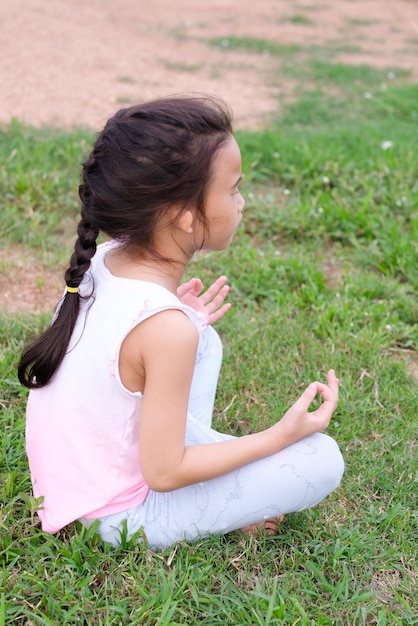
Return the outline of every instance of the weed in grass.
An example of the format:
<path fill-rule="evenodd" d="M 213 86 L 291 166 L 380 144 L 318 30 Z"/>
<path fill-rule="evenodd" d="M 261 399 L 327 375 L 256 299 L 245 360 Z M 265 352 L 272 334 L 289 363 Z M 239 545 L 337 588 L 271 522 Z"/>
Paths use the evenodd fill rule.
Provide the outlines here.
<path fill-rule="evenodd" d="M 353 55 L 360 54 L 363 52 L 363 48 L 357 45 L 342 41 L 340 38 L 336 40 L 330 40 L 327 44 L 326 49 L 328 49 L 329 57 L 332 57 L 340 54 Z"/>
<path fill-rule="evenodd" d="M 379 23 L 378 20 L 373 20 L 365 18 L 347 18 L 346 21 L 349 25 L 356 26 L 371 26 Z"/>
<path fill-rule="evenodd" d="M 167 35 L 172 38 L 179 43 L 187 39 L 188 37 L 188 30 L 186 25 L 184 24 L 183 24 L 168 30 Z"/>
<path fill-rule="evenodd" d="M 315 22 L 308 17 L 302 14 L 295 14 L 288 17 L 283 20 L 285 22 L 294 24 L 299 25 L 313 25 Z"/>
<path fill-rule="evenodd" d="M 122 75 L 117 77 L 117 81 L 122 83 L 129 84 L 135 84 L 136 82 L 136 80 L 132 77 L 128 75 Z"/>
<path fill-rule="evenodd" d="M 326 4 L 322 4 L 318 2 L 319 3 L 311 4 L 298 4 L 298 8 L 301 10 L 306 11 L 317 11 L 327 7 L 327 5 Z"/>
<path fill-rule="evenodd" d="M 227 37 L 207 39 L 207 43 L 215 47 L 230 51 L 241 50 L 248 53 L 267 54 L 274 56 L 283 56 L 295 53 L 300 49 L 300 46 L 296 44 L 280 44 L 276 42 L 268 40 L 256 38 L 246 37 L 229 36 Z"/>
<path fill-rule="evenodd" d="M 408 55 L 418 55 L 418 46 L 416 45 L 412 47 L 412 46 L 402 48 L 398 50 L 398 53 Z"/>
<path fill-rule="evenodd" d="M 340 63 L 332 63 L 321 60 L 313 60 L 309 66 L 312 72 L 312 76 L 316 83 L 323 81 L 327 83 L 346 85 L 358 84 L 367 85 L 375 84 L 385 79 L 387 75 L 387 71 L 378 69 L 365 65 L 352 65 Z"/>
<path fill-rule="evenodd" d="M 135 100 L 130 96 L 119 96 L 116 98 L 116 102 L 118 106 L 123 106 L 123 107 L 131 105 L 135 103 Z"/>
<path fill-rule="evenodd" d="M 181 63 L 177 62 L 175 63 L 167 59 L 163 59 L 159 62 L 165 67 L 171 70 L 178 72 L 182 72 L 191 73 L 196 72 L 202 69 L 203 65 L 201 64 L 197 64 Z"/>

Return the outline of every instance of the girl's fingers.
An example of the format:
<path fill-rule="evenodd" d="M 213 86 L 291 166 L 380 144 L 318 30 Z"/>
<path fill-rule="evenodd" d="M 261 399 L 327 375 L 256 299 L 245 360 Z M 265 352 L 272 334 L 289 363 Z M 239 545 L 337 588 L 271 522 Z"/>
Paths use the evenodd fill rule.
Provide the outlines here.
<path fill-rule="evenodd" d="M 211 305 L 210 306 L 213 311 L 214 311 L 220 307 L 223 303 L 228 294 L 229 290 L 229 286 L 225 285 L 213 299 L 213 300 L 208 302 L 207 306 Z"/>
<path fill-rule="evenodd" d="M 338 397 L 338 388 L 336 389 L 331 388 L 331 386 L 323 383 L 317 382 L 316 383 L 318 392 L 321 393 L 322 397 L 325 402 L 336 401 Z"/>
<path fill-rule="evenodd" d="M 333 369 L 328 372 L 328 384 L 317 381 L 310 384 L 305 390 L 295 404 L 299 404 L 301 408 L 306 406 L 306 411 L 314 399 L 317 393 L 320 393 L 325 403 L 331 402 L 336 403 L 338 399 L 338 380 Z"/>
<path fill-rule="evenodd" d="M 231 307 L 231 303 L 226 303 L 220 308 L 213 313 L 212 312 L 209 316 L 208 323 L 213 324 L 224 316 Z"/>
<path fill-rule="evenodd" d="M 332 386 L 316 381 L 310 385 L 309 385 L 306 391 L 306 398 L 311 397 L 308 407 L 310 405 L 315 397 L 316 393 L 320 393 L 322 397 L 324 403 L 321 407 L 333 405 L 334 409 L 337 404 L 338 400 L 338 386 L 334 389 Z M 302 393 L 302 398 L 304 395 Z"/>
<path fill-rule="evenodd" d="M 328 371 L 327 377 L 328 385 L 333 389 L 339 390 L 338 389 L 339 381 L 333 369 L 332 369 Z"/>
<path fill-rule="evenodd" d="M 192 295 L 197 296 L 199 295 L 203 288 L 203 284 L 199 278 L 193 278 L 179 286 L 177 290 L 177 295 L 180 299 L 184 297 L 188 294 Z"/>
<path fill-rule="evenodd" d="M 304 391 L 298 399 L 293 406 L 299 410 L 304 412 L 308 411 L 309 407 L 312 403 L 316 395 L 318 390 L 316 381 L 309 385 Z"/>
<path fill-rule="evenodd" d="M 321 383 L 317 383 L 318 387 L 318 391 L 322 394 L 323 402 L 316 412 L 319 414 L 327 414 L 330 418 L 336 407 L 338 402 L 338 387 L 336 390 L 327 385 Z"/>
<path fill-rule="evenodd" d="M 218 297 L 219 292 L 226 286 L 225 284 L 227 280 L 227 276 L 220 276 L 206 291 L 201 297 L 203 304 L 207 304 L 211 301 Z M 223 297 L 223 300 L 226 296 L 226 293 Z M 229 292 L 229 286 L 228 289 Z"/>
<path fill-rule="evenodd" d="M 200 279 L 196 278 L 195 278 L 190 281 L 190 285 L 189 292 L 198 297 L 201 292 L 203 288 L 203 285 Z"/>

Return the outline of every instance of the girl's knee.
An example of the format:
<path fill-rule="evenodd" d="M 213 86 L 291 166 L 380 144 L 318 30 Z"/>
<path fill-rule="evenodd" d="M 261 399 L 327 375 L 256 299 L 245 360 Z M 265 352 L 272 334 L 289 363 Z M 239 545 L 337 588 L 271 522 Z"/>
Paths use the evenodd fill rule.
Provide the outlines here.
<path fill-rule="evenodd" d="M 317 460 L 317 468 L 318 478 L 321 482 L 325 491 L 329 493 L 339 486 L 344 470 L 344 460 L 338 445 L 334 439 L 328 435 L 321 433 L 315 434 L 315 443 L 318 447 Z"/>

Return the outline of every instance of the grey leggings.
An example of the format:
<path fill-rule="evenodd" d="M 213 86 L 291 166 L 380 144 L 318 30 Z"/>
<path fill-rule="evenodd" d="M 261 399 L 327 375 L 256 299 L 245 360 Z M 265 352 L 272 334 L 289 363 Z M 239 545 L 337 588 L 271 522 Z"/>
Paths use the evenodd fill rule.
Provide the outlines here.
<path fill-rule="evenodd" d="M 219 477 L 170 492 L 155 492 L 150 490 L 144 502 L 135 508 L 101 518 L 99 531 L 102 538 L 116 546 L 119 542 L 122 525 L 126 519 L 128 537 L 142 528 L 152 549 L 164 548 L 182 539 L 193 540 L 213 534 L 223 534 L 266 519 L 313 507 L 338 486 L 344 469 L 343 459 L 335 441 L 327 435 L 317 433 L 294 444 L 276 454 L 252 463 Z M 186 436 L 186 445 L 209 443 L 232 438 L 211 428 L 212 414 L 217 382 L 222 358 L 222 345 L 216 332 L 209 325 L 201 336 L 190 397 Z M 81 519 L 88 526 L 93 520 Z"/>

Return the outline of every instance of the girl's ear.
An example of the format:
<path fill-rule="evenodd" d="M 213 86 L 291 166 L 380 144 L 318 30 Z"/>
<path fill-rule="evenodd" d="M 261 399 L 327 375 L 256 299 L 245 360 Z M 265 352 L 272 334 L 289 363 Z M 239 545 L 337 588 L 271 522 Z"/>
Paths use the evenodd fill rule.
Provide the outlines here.
<path fill-rule="evenodd" d="M 185 233 L 190 234 L 193 232 L 193 227 L 194 217 L 192 211 L 187 210 L 181 212 L 178 216 L 176 222 L 176 226 L 185 232 Z"/>

